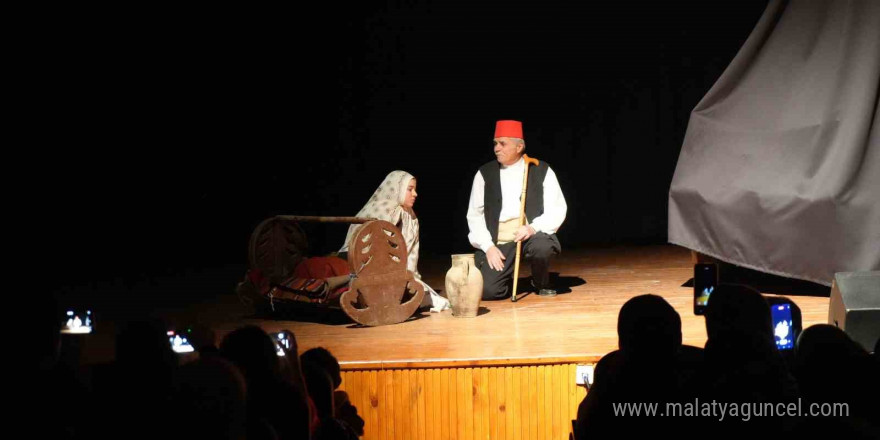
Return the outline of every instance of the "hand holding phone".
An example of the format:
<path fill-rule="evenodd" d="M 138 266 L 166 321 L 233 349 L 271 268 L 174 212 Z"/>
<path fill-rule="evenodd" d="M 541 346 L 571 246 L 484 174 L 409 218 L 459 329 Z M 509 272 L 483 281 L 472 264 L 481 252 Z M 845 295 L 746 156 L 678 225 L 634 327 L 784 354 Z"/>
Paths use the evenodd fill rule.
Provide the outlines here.
<path fill-rule="evenodd" d="M 711 296 L 718 284 L 718 274 L 717 265 L 713 263 L 702 263 L 694 265 L 694 315 L 703 315 L 707 306 Z"/>
<path fill-rule="evenodd" d="M 783 350 L 790 350 L 794 348 L 794 343 L 801 331 L 800 310 L 787 298 L 777 298 L 770 301 L 770 316 L 773 322 L 773 337 L 776 341 L 776 348 Z"/>

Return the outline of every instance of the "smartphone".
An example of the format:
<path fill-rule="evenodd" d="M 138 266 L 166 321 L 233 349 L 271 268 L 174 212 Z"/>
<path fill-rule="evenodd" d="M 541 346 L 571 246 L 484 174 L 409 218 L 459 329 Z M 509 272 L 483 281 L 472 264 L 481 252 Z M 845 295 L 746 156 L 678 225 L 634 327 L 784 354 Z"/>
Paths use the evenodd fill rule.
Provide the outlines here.
<path fill-rule="evenodd" d="M 93 332 L 95 327 L 94 318 L 91 310 L 87 309 L 69 309 L 65 311 L 62 321 L 61 333 L 68 334 L 89 334 Z"/>
<path fill-rule="evenodd" d="M 285 350 L 290 350 L 290 341 L 285 332 L 278 332 L 272 334 L 276 345 L 276 352 L 279 357 L 285 356 Z"/>
<path fill-rule="evenodd" d="M 194 348 L 189 341 L 185 334 L 182 335 L 177 333 L 173 330 L 169 330 L 167 333 L 168 338 L 174 352 L 179 353 L 190 353 L 194 351 Z"/>
<path fill-rule="evenodd" d="M 700 263 L 694 265 L 694 315 L 703 315 L 708 304 L 711 295 L 718 284 L 718 271 L 716 263 Z"/>
<path fill-rule="evenodd" d="M 787 303 L 781 304 L 771 304 L 771 314 L 773 329 L 776 345 L 779 350 L 790 350 L 794 348 L 794 341 L 796 337 L 797 328 L 792 316 L 791 304 Z"/>

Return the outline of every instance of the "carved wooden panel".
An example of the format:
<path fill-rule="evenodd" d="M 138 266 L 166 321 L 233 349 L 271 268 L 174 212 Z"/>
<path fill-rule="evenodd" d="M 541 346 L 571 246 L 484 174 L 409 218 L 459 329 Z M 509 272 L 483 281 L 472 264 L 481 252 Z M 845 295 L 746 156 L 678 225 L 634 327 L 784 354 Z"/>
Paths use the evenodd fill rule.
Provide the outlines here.
<path fill-rule="evenodd" d="M 341 296 L 340 305 L 351 318 L 360 324 L 374 326 L 399 323 L 409 318 L 415 312 L 425 295 L 424 289 L 407 269 L 407 251 L 404 239 L 398 228 L 389 222 L 377 220 L 365 223 L 354 237 L 349 249 L 349 264 L 357 275 L 350 289 Z"/>

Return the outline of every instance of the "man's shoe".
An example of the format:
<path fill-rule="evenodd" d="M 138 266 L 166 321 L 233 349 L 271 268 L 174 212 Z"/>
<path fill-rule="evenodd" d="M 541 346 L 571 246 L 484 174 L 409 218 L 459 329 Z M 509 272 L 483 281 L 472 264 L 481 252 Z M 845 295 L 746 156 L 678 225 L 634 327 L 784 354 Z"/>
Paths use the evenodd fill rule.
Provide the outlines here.
<path fill-rule="evenodd" d="M 540 289 L 537 294 L 542 297 L 552 297 L 557 295 L 557 291 L 553 289 L 549 289 L 545 288 L 546 289 Z"/>

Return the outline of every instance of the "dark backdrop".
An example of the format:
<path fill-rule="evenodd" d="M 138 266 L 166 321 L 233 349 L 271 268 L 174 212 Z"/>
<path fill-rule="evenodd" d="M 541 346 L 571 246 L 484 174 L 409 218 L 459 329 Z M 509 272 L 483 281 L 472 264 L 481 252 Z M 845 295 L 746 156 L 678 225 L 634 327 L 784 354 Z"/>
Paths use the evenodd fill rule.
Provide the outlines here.
<path fill-rule="evenodd" d="M 479 165 L 493 159 L 491 142 L 495 119 L 523 120 L 528 154 L 552 164 L 570 207 L 559 235 L 564 249 L 595 245 L 665 242 L 667 194 L 690 112 L 732 59 L 763 11 L 767 1 L 677 2 L 631 1 L 597 2 L 453 2 L 416 0 L 346 6 L 340 3 L 282 11 L 174 10 L 119 11 L 110 18 L 74 10 L 79 20 L 69 22 L 63 14 L 52 17 L 62 30 L 34 38 L 43 44 L 31 56 L 46 68 L 33 69 L 33 99 L 21 112 L 41 122 L 34 129 L 38 192 L 27 193 L 26 223 L 43 227 L 41 247 L 52 249 L 52 261 L 39 262 L 53 287 L 84 285 L 97 280 L 143 280 L 171 273 L 245 263 L 248 234 L 262 219 L 275 214 L 354 215 L 389 171 L 402 168 L 419 177 L 417 211 L 422 223 L 422 251 L 433 255 L 469 250 L 465 212 L 472 179 Z M 316 253 L 337 249 L 344 239 L 344 226 L 308 227 Z"/>

